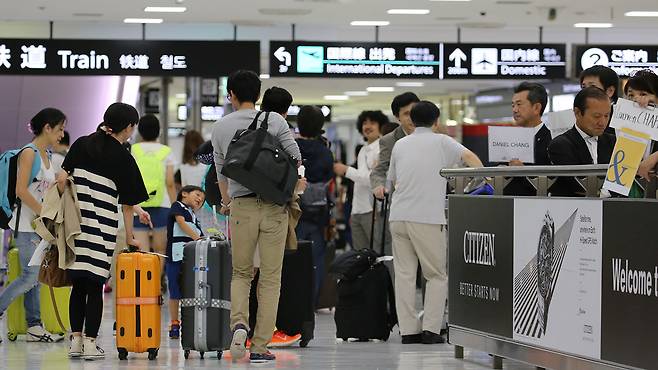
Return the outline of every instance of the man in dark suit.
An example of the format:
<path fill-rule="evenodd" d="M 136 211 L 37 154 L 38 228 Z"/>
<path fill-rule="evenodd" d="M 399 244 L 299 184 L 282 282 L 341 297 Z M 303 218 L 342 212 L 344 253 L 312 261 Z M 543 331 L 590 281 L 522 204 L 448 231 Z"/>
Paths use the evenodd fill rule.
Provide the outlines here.
<path fill-rule="evenodd" d="M 551 162 L 556 165 L 572 165 L 609 164 L 616 141 L 615 136 L 605 133 L 611 110 L 609 97 L 604 91 L 596 87 L 587 87 L 577 94 L 574 101 L 574 112 L 577 124 L 571 129 L 553 140 L 548 149 Z M 551 194 L 557 196 L 584 196 L 585 190 L 572 178 L 560 178 L 551 189 Z"/>
<path fill-rule="evenodd" d="M 550 165 L 547 149 L 552 137 L 550 130 L 542 123 L 542 116 L 546 107 L 548 99 L 547 91 L 543 85 L 537 83 L 523 82 L 515 88 L 514 94 L 512 98 L 512 108 L 513 116 L 516 126 L 535 129 L 534 158 L 534 165 Z M 525 178 L 513 178 L 504 190 L 504 195 L 531 196 L 536 195 L 536 188 Z M 522 162 L 518 160 L 511 160 L 509 166 L 523 166 Z"/>

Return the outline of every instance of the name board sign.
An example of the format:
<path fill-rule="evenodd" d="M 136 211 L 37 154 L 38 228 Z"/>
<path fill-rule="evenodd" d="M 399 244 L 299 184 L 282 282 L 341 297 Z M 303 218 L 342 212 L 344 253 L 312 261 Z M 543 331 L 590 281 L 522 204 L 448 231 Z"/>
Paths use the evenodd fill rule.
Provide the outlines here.
<path fill-rule="evenodd" d="M 72 40 L 0 39 L 0 74 L 13 75 L 120 75 L 163 76 L 225 76 L 238 69 L 248 69 L 260 72 L 260 47 L 258 41 L 155 41 L 133 40 Z"/>
<path fill-rule="evenodd" d="M 534 163 L 534 139 L 535 131 L 533 128 L 494 126 L 488 127 L 489 153 L 489 162 L 508 162 L 515 159 L 525 163 Z"/>
<path fill-rule="evenodd" d="M 445 61 L 442 73 L 444 79 L 541 79 L 566 78 L 566 46 L 562 44 L 460 44 L 446 43 L 442 45 L 442 55 Z"/>
<path fill-rule="evenodd" d="M 394 78 L 435 79 L 439 78 L 441 64 L 439 56 L 439 44 L 423 43 L 376 43 L 312 42 L 298 42 L 270 41 L 270 76 L 275 77 L 337 77 Z"/>
<path fill-rule="evenodd" d="M 577 75 L 584 70 L 593 66 L 598 65 L 608 66 L 616 72 L 619 76 L 626 77 L 632 76 L 637 70 L 650 69 L 658 74 L 658 46 L 639 45 L 580 45 L 576 47 L 575 57 L 576 65 L 575 71 Z"/>
<path fill-rule="evenodd" d="M 613 111 L 613 116 L 610 122 L 610 126 L 617 129 L 620 129 L 625 127 L 649 135 L 654 140 L 658 140 L 658 108 L 654 107 L 642 108 L 638 104 L 626 99 L 620 98 L 615 105 Z"/>

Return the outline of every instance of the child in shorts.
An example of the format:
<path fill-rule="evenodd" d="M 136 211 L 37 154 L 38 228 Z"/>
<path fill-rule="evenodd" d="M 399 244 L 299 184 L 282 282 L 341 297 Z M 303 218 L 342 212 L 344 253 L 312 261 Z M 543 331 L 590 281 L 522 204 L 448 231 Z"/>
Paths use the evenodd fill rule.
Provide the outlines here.
<path fill-rule="evenodd" d="M 169 308 L 171 320 L 169 335 L 170 339 L 180 339 L 179 301 L 182 297 L 180 286 L 180 278 L 182 267 L 183 249 L 185 244 L 191 241 L 195 241 L 203 236 L 202 229 L 198 220 L 194 212 L 200 209 L 204 203 L 205 199 L 205 193 L 200 187 L 189 185 L 182 188 L 178 194 L 177 201 L 172 204 L 167 220 L 167 253 L 166 272 L 168 281 L 169 293 Z"/>

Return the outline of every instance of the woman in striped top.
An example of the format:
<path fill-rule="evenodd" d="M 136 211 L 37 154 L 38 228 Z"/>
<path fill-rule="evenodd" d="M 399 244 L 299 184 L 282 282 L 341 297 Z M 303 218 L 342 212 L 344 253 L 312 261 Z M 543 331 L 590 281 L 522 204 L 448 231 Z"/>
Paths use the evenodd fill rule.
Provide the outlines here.
<path fill-rule="evenodd" d="M 73 282 L 69 311 L 73 335 L 69 355 L 73 357 L 81 357 L 91 360 L 104 357 L 103 351 L 95 343 L 102 317 L 102 287 L 110 273 L 111 260 L 116 244 L 116 239 L 119 217 L 125 220 L 126 239 L 129 245 L 137 245 L 133 238 L 132 222 L 133 214 L 133 206 L 142 202 L 148 197 L 140 172 L 134 159 L 122 144 L 129 140 L 139 119 L 138 113 L 134 107 L 121 103 L 114 103 L 105 111 L 104 120 L 98 131 L 88 136 L 80 138 L 73 143 L 62 165 L 63 170 L 72 176 L 79 203 L 81 214 L 81 233 L 75 240 L 76 261 L 67 271 Z M 64 184 L 63 173 L 57 181 Z M 122 205 L 122 216 L 118 211 L 118 204 Z M 85 338 L 81 338 L 83 325 L 85 329 Z"/>

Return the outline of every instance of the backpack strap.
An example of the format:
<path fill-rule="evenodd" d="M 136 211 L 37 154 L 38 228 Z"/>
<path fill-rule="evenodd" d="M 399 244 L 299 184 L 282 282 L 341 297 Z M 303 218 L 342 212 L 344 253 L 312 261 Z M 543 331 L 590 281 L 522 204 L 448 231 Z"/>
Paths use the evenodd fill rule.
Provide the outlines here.
<path fill-rule="evenodd" d="M 245 169 L 248 171 L 252 169 L 258 154 L 261 148 L 267 133 L 267 123 L 269 116 L 269 112 L 266 112 L 264 119 L 259 130 L 257 130 L 256 138 L 251 149 L 249 156 L 245 163 Z M 249 128 L 249 129 L 257 124 L 257 120 L 259 116 L 262 112 L 258 112 L 252 123 Z"/>
<path fill-rule="evenodd" d="M 256 115 L 252 122 L 248 128 L 248 130 L 255 130 L 257 129 L 258 119 L 263 112 L 262 111 L 258 111 Z"/>

